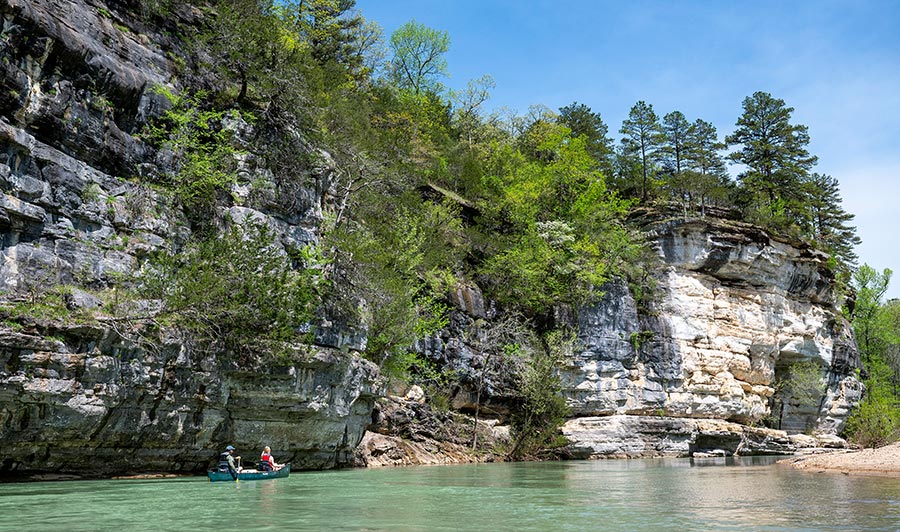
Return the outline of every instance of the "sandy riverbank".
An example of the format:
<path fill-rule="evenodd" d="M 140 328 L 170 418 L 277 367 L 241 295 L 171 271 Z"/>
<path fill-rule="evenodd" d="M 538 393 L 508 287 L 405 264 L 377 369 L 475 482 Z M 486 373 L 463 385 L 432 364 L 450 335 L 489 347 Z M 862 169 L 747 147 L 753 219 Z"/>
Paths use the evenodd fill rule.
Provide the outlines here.
<path fill-rule="evenodd" d="M 900 478 L 900 442 L 876 449 L 866 449 L 858 451 L 839 451 L 822 454 L 810 455 L 791 458 L 778 462 L 788 464 L 798 469 L 814 472 L 839 472 L 847 474 L 855 474 L 888 476 Z"/>

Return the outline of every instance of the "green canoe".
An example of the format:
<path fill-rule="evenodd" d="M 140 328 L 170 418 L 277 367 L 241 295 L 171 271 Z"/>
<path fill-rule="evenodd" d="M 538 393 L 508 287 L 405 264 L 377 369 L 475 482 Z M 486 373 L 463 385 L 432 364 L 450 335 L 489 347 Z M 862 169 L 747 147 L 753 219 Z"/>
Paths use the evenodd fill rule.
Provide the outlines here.
<path fill-rule="evenodd" d="M 207 472 L 210 482 L 225 481 L 233 482 L 239 480 L 264 480 L 288 477 L 290 472 L 290 464 L 285 464 L 284 467 L 277 471 L 268 471 L 244 470 L 237 474 L 237 478 L 234 478 L 230 472 L 212 471 Z"/>

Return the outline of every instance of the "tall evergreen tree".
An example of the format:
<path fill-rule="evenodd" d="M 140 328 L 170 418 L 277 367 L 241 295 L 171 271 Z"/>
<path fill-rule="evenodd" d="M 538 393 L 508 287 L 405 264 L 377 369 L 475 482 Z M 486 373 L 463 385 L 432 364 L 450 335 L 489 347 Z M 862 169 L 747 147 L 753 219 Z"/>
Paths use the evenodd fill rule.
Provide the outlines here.
<path fill-rule="evenodd" d="M 667 172 L 676 174 L 680 174 L 684 170 L 683 165 L 689 154 L 690 147 L 689 142 L 690 124 L 683 114 L 679 111 L 674 111 L 665 115 L 663 119 L 662 128 L 664 136 L 664 145 L 661 151 L 663 158 L 663 163 Z"/>
<path fill-rule="evenodd" d="M 701 119 L 697 119 L 688 129 L 685 163 L 692 177 L 692 188 L 700 201 L 701 214 L 705 214 L 705 206 L 713 204 L 721 204 L 725 202 L 732 184 L 722 153 L 726 145 L 718 139 L 717 131 L 714 125 Z"/>
<path fill-rule="evenodd" d="M 596 160 L 601 171 L 608 177 L 612 176 L 614 150 L 611 139 L 608 135 L 608 128 L 599 113 L 595 113 L 586 104 L 575 102 L 559 109 L 558 122 L 571 129 L 573 137 L 583 137 L 589 154 Z"/>
<path fill-rule="evenodd" d="M 354 44 L 364 20 L 354 9 L 356 0 L 302 0 L 294 2 L 282 2 L 283 6 L 291 11 L 296 21 L 298 34 L 305 39 L 309 46 L 311 56 L 320 65 L 326 65 L 330 63 L 344 64 L 352 70 L 360 68 L 362 59 L 356 51 L 359 47 Z"/>
<path fill-rule="evenodd" d="M 649 192 L 650 180 L 654 178 L 657 164 L 664 139 L 660 122 L 651 105 L 639 100 L 631 109 L 628 118 L 623 122 L 620 132 L 624 135 L 622 143 L 626 153 L 637 157 L 640 163 L 641 171 L 641 199 L 646 200 Z"/>
<path fill-rule="evenodd" d="M 717 131 L 714 125 L 701 119 L 697 119 L 689 128 L 687 141 L 688 147 L 685 158 L 689 168 L 701 174 L 728 177 L 724 159 L 721 152 L 726 148 L 726 144 L 718 139 Z"/>
<path fill-rule="evenodd" d="M 754 201 L 773 211 L 783 211 L 785 223 L 796 223 L 802 209 L 802 183 L 818 159 L 810 154 L 806 148 L 809 142 L 808 127 L 791 123 L 791 115 L 794 109 L 786 106 L 784 100 L 774 98 L 768 93 L 759 91 L 743 100 L 743 113 L 736 122 L 737 129 L 725 139 L 729 146 L 741 146 L 740 150 L 733 153 L 728 157 L 733 161 L 745 165 L 748 169 L 739 176 L 745 190 L 750 193 Z"/>
<path fill-rule="evenodd" d="M 858 258 L 853 247 L 861 243 L 854 226 L 848 225 L 855 219 L 854 215 L 846 212 L 842 207 L 838 181 L 831 176 L 813 173 L 810 177 L 808 182 L 811 238 L 837 259 L 842 270 L 846 272 L 854 267 Z"/>
<path fill-rule="evenodd" d="M 684 164 L 690 147 L 688 135 L 691 125 L 680 111 L 673 111 L 664 116 L 662 125 L 663 139 L 664 143 L 660 153 L 668 189 L 675 198 L 681 202 L 685 217 L 692 202 L 693 175 L 688 172 Z"/>

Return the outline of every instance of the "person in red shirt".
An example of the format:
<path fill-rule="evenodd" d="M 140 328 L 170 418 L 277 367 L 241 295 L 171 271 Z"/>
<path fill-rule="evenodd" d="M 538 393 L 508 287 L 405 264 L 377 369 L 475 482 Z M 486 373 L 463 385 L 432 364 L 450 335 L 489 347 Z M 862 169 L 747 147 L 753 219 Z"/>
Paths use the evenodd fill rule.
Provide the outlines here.
<path fill-rule="evenodd" d="M 269 470 L 276 471 L 282 468 L 284 464 L 277 464 L 271 454 L 271 450 L 269 446 L 265 446 L 262 454 L 261 454 L 259 470 Z"/>

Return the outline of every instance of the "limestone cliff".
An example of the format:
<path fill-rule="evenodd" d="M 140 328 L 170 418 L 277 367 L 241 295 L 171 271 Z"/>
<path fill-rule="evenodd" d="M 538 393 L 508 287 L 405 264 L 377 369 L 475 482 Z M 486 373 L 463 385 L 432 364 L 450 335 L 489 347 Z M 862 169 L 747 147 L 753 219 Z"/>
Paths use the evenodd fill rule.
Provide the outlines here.
<path fill-rule="evenodd" d="M 152 250 L 183 242 L 191 233 L 186 217 L 171 197 L 132 178 L 166 170 L 172 156 L 154 151 L 139 135 L 148 120 L 164 111 L 168 103 L 153 90 L 158 85 L 178 87 L 176 62 L 181 52 L 174 27 L 189 31 L 199 12 L 178 4 L 164 21 L 145 12 L 148 3 L 121 1 L 4 0 L 0 2 L 0 268 L 0 300 L 9 305 L 35 298 L 57 284 L 104 288 L 134 269 Z M 72 325 L 41 319 L 0 324 L 0 473 L 3 477 L 48 472 L 93 476 L 152 471 L 203 472 L 225 444 L 232 443 L 253 463 L 264 444 L 276 449 L 278 461 L 291 461 L 299 468 L 326 468 L 347 463 L 369 422 L 378 391 L 376 367 L 347 351 L 362 341 L 351 333 L 319 328 L 317 343 L 291 363 L 273 367 L 255 361 L 238 365 L 164 335 L 153 349 L 120 332 L 113 321 Z M 235 219 L 251 216 L 275 228 L 284 244 L 301 244 L 314 239 L 328 178 L 325 170 L 309 179 L 310 188 L 293 191 L 296 209 L 286 213 L 264 199 L 248 198 L 240 184 L 233 193 L 238 202 L 220 206 Z M 101 307 L 103 301 L 79 289 L 66 295 L 72 312 Z M 246 181 L 271 181 L 273 177 L 248 154 L 241 172 Z"/>
<path fill-rule="evenodd" d="M 844 321 L 834 302 L 833 282 L 825 266 L 827 257 L 804 245 L 776 240 L 757 228 L 740 223 L 694 219 L 663 222 L 648 225 L 648 234 L 663 265 L 657 276 L 656 295 L 641 309 L 624 285 L 610 284 L 602 302 L 581 312 L 578 323 L 583 348 L 563 371 L 567 395 L 575 417 L 564 428 L 578 456 L 685 454 L 673 437 L 669 445 L 642 448 L 600 444 L 604 425 L 613 433 L 620 431 L 618 418 L 599 417 L 628 415 L 666 418 L 692 436 L 692 450 L 704 433 L 697 423 L 683 418 L 721 420 L 753 425 L 765 423 L 791 433 L 816 433 L 833 436 L 840 431 L 852 405 L 860 399 L 862 388 L 854 373 L 859 357 L 849 324 Z M 779 382 L 797 362 L 812 361 L 828 384 L 810 402 L 796 400 Z M 733 452 L 741 442 L 741 428 L 730 443 L 718 445 Z M 654 418 L 644 418 L 648 426 L 658 424 Z"/>

